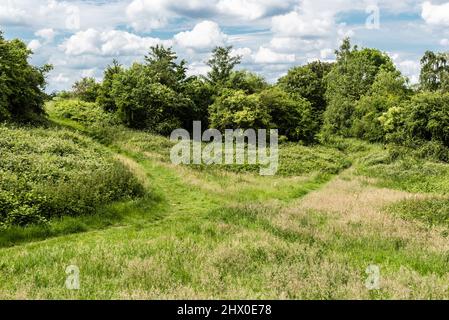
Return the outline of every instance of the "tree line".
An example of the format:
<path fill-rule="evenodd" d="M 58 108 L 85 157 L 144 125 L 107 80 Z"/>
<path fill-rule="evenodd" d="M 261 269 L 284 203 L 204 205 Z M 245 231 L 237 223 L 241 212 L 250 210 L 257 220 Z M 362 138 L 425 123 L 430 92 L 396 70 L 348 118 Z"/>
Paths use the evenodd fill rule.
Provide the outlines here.
<path fill-rule="evenodd" d="M 166 136 L 177 128 L 191 129 L 193 121 L 200 120 L 205 127 L 220 129 L 273 128 L 278 129 L 282 139 L 309 144 L 336 136 L 359 138 L 370 142 L 389 143 L 415 148 L 420 148 L 444 161 L 449 161 L 449 54 L 427 51 L 421 60 L 421 71 L 419 84 L 412 86 L 396 67 L 388 55 L 376 49 L 353 46 L 349 39 L 345 39 L 336 53 L 336 62 L 330 63 L 317 61 L 293 68 L 275 84 L 270 84 L 261 76 L 245 70 L 237 70 L 241 57 L 232 55 L 232 47 L 216 47 L 207 63 L 211 69 L 206 76 L 187 76 L 187 62 L 179 59 L 173 49 L 160 46 L 152 47 L 143 62 L 124 67 L 115 60 L 105 70 L 102 82 L 98 83 L 92 78 L 83 78 L 73 85 L 72 91 L 58 93 L 59 98 L 74 98 L 89 102 L 95 102 L 107 112 L 113 114 L 126 126 L 137 129 L 149 130 Z M 26 60 L 31 53 L 20 40 L 7 41 L 0 37 L 0 93 L 0 119 L 16 118 L 31 113 L 42 114 L 45 82 L 44 76 L 51 66 L 37 68 L 29 65 Z"/>

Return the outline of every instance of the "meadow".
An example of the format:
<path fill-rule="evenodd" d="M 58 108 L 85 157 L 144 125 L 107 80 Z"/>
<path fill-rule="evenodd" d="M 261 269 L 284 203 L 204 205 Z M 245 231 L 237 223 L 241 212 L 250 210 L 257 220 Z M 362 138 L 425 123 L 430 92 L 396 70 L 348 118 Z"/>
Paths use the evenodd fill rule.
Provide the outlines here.
<path fill-rule="evenodd" d="M 449 299 L 449 240 L 448 196 L 449 165 L 405 155 L 394 155 L 382 145 L 372 144 L 354 139 L 336 139 L 327 145 L 303 146 L 292 142 L 280 146 L 280 172 L 274 177 L 261 177 L 251 166 L 243 170 L 227 166 L 173 166 L 168 158 L 172 143 L 162 136 L 126 128 L 101 117 L 86 122 L 80 114 L 62 113 L 57 101 L 46 105 L 51 120 L 46 129 L 2 127 L 1 144 L 15 151 L 2 157 L 2 175 L 21 188 L 46 185 L 41 190 L 54 214 L 37 223 L 23 227 L 4 228 L 0 241 L 0 297 L 4 299 L 165 299 L 169 298 L 218 299 Z M 80 290 L 69 290 L 65 287 L 66 267 L 74 264 L 80 268 Z M 370 264 L 380 267 L 380 289 L 369 290 L 366 284 Z M 58 215 L 73 199 L 90 209 L 80 214 Z M 24 164 L 30 158 L 36 159 L 27 171 L 32 178 L 29 187 L 19 184 Z M 113 167 L 109 180 L 96 181 L 94 171 Z M 107 199 L 94 193 L 104 185 L 108 187 Z M 62 183 L 70 192 L 57 192 L 51 187 Z M 42 161 L 55 166 L 53 170 L 40 170 Z M 81 112 L 102 113 L 93 107 Z M 72 164 L 61 166 L 57 165 L 62 161 Z M 123 195 L 122 190 L 135 190 Z M 83 180 L 71 179 L 73 174 Z M 134 187 L 125 189 L 123 183 Z M 82 147 L 89 143 L 88 151 Z"/>

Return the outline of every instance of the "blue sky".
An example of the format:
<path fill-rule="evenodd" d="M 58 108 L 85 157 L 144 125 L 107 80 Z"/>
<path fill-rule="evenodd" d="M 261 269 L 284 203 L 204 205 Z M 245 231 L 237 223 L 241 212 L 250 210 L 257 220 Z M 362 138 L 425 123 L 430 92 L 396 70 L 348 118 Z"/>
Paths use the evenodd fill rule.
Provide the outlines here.
<path fill-rule="evenodd" d="M 241 67 L 262 74 L 272 83 L 293 66 L 319 59 L 329 61 L 334 59 L 334 51 L 344 37 L 350 36 L 355 44 L 366 47 L 375 47 L 387 52 L 405 75 L 416 83 L 419 73 L 419 59 L 426 50 L 449 51 L 449 2 L 434 0 L 429 1 L 407 0 L 400 1 L 374 0 L 282 0 L 186 0 L 182 1 L 168 0 L 75 0 L 71 1 L 49 0 L 0 0 L 0 29 L 4 31 L 6 38 L 22 38 L 34 52 L 32 63 L 37 64 L 51 63 L 55 68 L 49 76 L 49 91 L 67 89 L 81 76 L 92 76 L 100 80 L 105 66 L 115 58 L 125 65 L 141 60 L 151 45 L 160 44 L 174 47 L 179 56 L 189 61 L 189 74 L 204 74 L 208 70 L 205 64 L 213 47 L 219 45 L 234 45 L 235 54 L 244 56 Z"/>

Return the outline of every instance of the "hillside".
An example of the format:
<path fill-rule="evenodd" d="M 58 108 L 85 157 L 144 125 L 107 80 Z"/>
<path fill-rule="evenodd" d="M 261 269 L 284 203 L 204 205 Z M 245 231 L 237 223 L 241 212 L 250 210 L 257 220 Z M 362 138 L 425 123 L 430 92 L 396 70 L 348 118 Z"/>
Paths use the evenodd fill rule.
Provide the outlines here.
<path fill-rule="evenodd" d="M 40 147 L 34 151 L 46 158 L 49 148 L 45 147 L 48 136 L 89 142 L 89 148 L 99 152 L 94 158 L 107 156 L 121 162 L 144 187 L 146 195 L 116 203 L 91 215 L 91 222 L 84 216 L 72 217 L 70 225 L 82 224 L 84 228 L 65 229 L 61 235 L 54 231 L 68 223 L 58 219 L 51 219 L 46 227 L 31 226 L 26 238 L 24 228 L 9 237 L 0 250 L 0 298 L 160 299 L 169 298 L 242 298 L 333 299 L 388 298 L 449 298 L 447 262 L 449 224 L 448 205 L 449 165 L 407 157 L 392 158 L 389 152 L 380 146 L 354 140 L 340 140 L 332 146 L 303 146 L 291 144 L 281 146 L 280 157 L 289 157 L 281 174 L 273 177 L 262 177 L 250 171 L 234 173 L 233 168 L 174 166 L 167 159 L 171 143 L 166 138 L 121 127 L 93 126 L 60 115 L 51 105 L 48 109 L 56 127 L 45 135 L 37 129 L 2 128 L 3 135 L 20 133 L 30 144 L 15 142 L 16 150 L 27 150 L 32 145 Z M 81 290 L 71 291 L 64 288 L 65 270 L 71 264 L 80 268 Z M 371 291 L 366 288 L 366 269 L 373 264 L 380 267 L 382 286 L 380 290 Z M 105 224 L 95 215 L 108 213 Z M 54 162 L 64 158 L 63 154 L 56 155 L 53 147 Z"/>

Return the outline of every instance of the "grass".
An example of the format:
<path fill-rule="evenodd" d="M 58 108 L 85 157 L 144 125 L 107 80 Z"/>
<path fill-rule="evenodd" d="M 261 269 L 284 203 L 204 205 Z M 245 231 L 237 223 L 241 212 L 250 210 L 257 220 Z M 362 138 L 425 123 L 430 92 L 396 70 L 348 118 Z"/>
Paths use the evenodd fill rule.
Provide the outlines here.
<path fill-rule="evenodd" d="M 449 299 L 448 282 L 449 243 L 442 231 L 447 203 L 444 199 L 447 166 L 437 163 L 421 163 L 422 166 L 440 170 L 440 183 L 436 174 L 421 178 L 439 187 L 435 190 L 420 184 L 414 189 L 414 175 L 419 173 L 419 163 L 409 171 L 402 182 L 391 176 L 402 164 L 388 156 L 381 147 L 348 140 L 340 141 L 333 146 L 305 147 L 290 144 L 283 146 L 285 159 L 289 159 L 284 173 L 273 177 L 262 177 L 252 172 L 237 172 L 229 168 L 174 166 L 166 159 L 171 144 L 167 139 L 146 133 L 117 128 L 112 131 L 104 127 L 109 133 L 106 140 L 95 138 L 99 135 L 68 119 L 55 119 L 61 124 L 73 126 L 107 145 L 108 150 L 129 169 L 151 195 L 147 200 L 116 203 L 107 208 L 101 216 L 88 219 L 75 218 L 73 233 L 68 229 L 49 238 L 44 234 L 39 240 L 0 249 L 0 298 L 62 299 L 164 299 L 168 298 L 279 299 Z M 76 264 L 80 269 L 81 290 L 74 291 L 65 289 L 65 268 Z M 372 264 L 379 265 L 381 273 L 381 289 L 372 291 L 366 288 L 366 268 Z M 416 217 L 408 218 L 419 207 L 422 216 L 438 212 L 433 223 L 424 226 Z M 56 231 L 58 221 L 53 221 Z M 432 191 L 431 199 L 426 190 Z M 76 226 L 83 222 L 85 227 Z"/>

